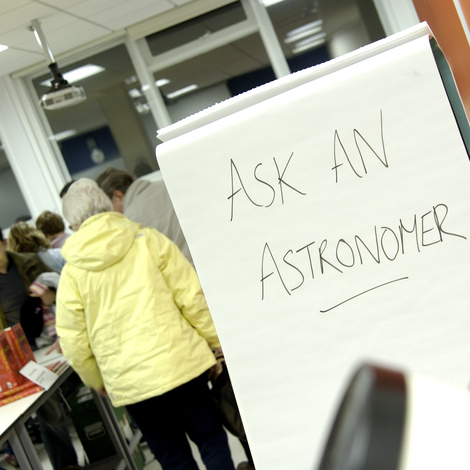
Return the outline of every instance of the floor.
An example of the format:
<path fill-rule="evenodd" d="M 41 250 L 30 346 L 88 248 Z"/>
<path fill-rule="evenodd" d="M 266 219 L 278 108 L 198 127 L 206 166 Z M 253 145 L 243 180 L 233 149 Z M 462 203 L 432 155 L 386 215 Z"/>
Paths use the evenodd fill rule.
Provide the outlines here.
<path fill-rule="evenodd" d="M 233 460 L 236 468 L 238 464 L 247 460 L 243 448 L 237 439 L 229 433 L 227 433 Z M 143 470 L 161 470 L 161 466 L 155 459 L 153 455 L 145 444 L 142 447 L 145 458 L 145 465 Z M 74 428 L 70 425 L 70 433 L 77 451 L 77 453 L 79 460 L 79 465 L 85 466 L 85 454 L 83 448 Z M 44 470 L 52 470 L 52 467 L 45 450 L 43 444 L 35 444 L 37 452 L 40 457 Z M 198 463 L 200 469 L 204 470 L 205 467 L 201 460 L 196 446 L 191 441 L 191 445 L 195 459 Z M 3 460 L 3 455 L 0 455 L 0 466 L 6 470 L 15 470 L 15 468 L 7 463 Z"/>

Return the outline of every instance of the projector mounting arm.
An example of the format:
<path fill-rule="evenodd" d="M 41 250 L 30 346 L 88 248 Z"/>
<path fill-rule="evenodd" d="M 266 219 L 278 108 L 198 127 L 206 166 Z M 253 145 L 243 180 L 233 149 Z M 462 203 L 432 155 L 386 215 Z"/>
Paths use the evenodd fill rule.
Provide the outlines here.
<path fill-rule="evenodd" d="M 50 63 L 48 65 L 52 75 L 51 86 L 50 90 L 41 97 L 40 103 L 43 108 L 50 110 L 66 107 L 78 104 L 86 99 L 86 95 L 82 87 L 70 85 L 62 75 L 56 62 L 42 30 L 38 19 L 31 20 L 31 29 L 34 33 L 37 40 L 47 57 Z"/>
<path fill-rule="evenodd" d="M 44 34 L 41 27 L 38 19 L 33 19 L 31 22 L 31 28 L 35 35 L 37 41 L 43 50 L 45 54 L 49 60 L 49 68 L 51 71 L 53 79 L 51 80 L 52 90 L 55 90 L 70 86 L 66 80 L 63 77 L 60 71 Z"/>

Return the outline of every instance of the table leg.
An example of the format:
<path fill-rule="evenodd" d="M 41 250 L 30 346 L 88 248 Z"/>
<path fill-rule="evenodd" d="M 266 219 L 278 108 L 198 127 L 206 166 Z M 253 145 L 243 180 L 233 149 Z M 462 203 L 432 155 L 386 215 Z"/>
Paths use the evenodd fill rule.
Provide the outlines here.
<path fill-rule="evenodd" d="M 105 425 L 109 433 L 118 454 L 125 464 L 127 469 L 132 470 L 138 470 L 137 466 L 130 450 L 126 439 L 121 430 L 116 416 L 108 399 L 102 397 L 95 392 L 93 392 L 95 401 L 99 411 L 105 423 Z"/>
<path fill-rule="evenodd" d="M 21 470 L 41 470 L 44 469 L 40 460 L 26 428 L 23 424 L 15 426 L 11 433 L 10 439 L 10 443 Z"/>

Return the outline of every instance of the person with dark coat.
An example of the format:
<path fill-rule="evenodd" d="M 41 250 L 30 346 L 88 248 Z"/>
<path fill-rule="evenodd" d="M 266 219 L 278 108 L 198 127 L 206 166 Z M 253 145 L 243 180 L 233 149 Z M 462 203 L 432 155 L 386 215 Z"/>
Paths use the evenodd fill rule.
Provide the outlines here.
<path fill-rule="evenodd" d="M 7 241 L 3 239 L 3 233 L 0 227 L 0 318 L 1 328 L 12 326 L 20 322 L 22 305 L 29 299 L 29 287 L 41 273 L 53 272 L 51 268 L 44 264 L 36 253 L 14 253 L 7 250 Z M 69 465 L 77 465 L 77 456 L 66 425 L 65 415 L 58 397 L 54 395 L 36 411 L 43 441 L 54 470 L 60 469 Z"/>

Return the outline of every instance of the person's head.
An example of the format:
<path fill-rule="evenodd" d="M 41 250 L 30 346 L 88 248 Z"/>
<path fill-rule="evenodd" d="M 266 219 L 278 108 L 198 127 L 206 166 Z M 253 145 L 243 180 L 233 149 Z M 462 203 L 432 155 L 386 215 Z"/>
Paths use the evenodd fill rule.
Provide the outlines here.
<path fill-rule="evenodd" d="M 36 226 L 38 230 L 42 231 L 48 240 L 49 242 L 56 236 L 65 231 L 65 226 L 64 222 L 62 218 L 59 214 L 48 211 L 43 211 L 36 220 Z"/>
<path fill-rule="evenodd" d="M 81 224 L 91 216 L 104 212 L 113 211 L 113 206 L 110 199 L 107 196 L 98 186 L 96 182 L 88 178 L 81 178 L 72 184 L 63 199 L 63 214 L 66 219 L 74 230 L 78 230 Z"/>
<path fill-rule="evenodd" d="M 126 192 L 130 186 L 135 180 L 134 176 L 129 172 L 112 167 L 108 167 L 95 179 L 98 185 L 111 200 L 113 204 L 114 211 L 122 213 L 123 211 L 123 205 Z"/>
<path fill-rule="evenodd" d="M 16 222 L 11 226 L 8 238 L 8 248 L 12 251 L 20 253 L 36 253 L 41 249 L 46 249 L 50 247 L 49 243 L 43 233 L 39 230 L 25 222 Z"/>

